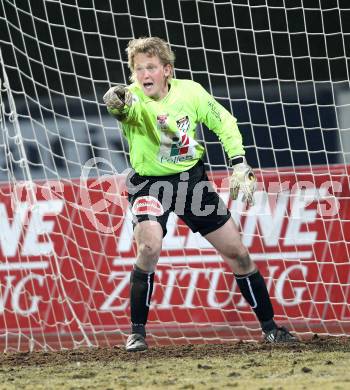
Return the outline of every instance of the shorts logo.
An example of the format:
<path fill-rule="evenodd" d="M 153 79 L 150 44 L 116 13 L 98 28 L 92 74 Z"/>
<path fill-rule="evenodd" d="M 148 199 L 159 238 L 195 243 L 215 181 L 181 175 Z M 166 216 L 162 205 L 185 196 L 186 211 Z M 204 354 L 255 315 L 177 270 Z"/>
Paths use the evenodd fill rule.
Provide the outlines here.
<path fill-rule="evenodd" d="M 162 205 L 158 199 L 154 197 L 150 196 L 143 196 L 136 199 L 132 207 L 132 214 L 135 215 L 145 215 L 160 216 L 164 214 L 164 210 Z"/>

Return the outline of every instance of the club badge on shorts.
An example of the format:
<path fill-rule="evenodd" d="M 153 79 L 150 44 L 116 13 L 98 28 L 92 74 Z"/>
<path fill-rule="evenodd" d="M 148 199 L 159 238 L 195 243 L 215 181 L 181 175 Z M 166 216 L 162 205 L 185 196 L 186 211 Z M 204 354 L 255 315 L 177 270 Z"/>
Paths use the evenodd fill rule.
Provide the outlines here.
<path fill-rule="evenodd" d="M 136 216 L 139 215 L 150 215 L 158 217 L 164 214 L 164 210 L 162 205 L 160 201 L 156 198 L 152 196 L 142 196 L 138 198 L 137 198 L 134 203 L 132 207 L 132 214 Z"/>

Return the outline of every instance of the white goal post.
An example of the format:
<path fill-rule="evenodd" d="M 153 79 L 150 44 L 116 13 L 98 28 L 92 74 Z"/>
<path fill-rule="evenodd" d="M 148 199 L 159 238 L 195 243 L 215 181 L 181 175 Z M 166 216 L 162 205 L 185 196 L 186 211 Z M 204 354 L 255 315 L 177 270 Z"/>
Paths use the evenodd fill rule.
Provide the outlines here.
<path fill-rule="evenodd" d="M 229 199 L 225 153 L 216 136 L 204 127 L 198 128 L 198 139 L 206 145 L 206 168 L 242 232 L 243 240 L 264 276 L 273 301 L 277 321 L 306 339 L 314 334 L 344 336 L 350 332 L 350 186 L 350 90 L 349 86 L 350 40 L 350 4 L 344 0 L 241 0 L 237 1 L 189 0 L 160 1 L 62 0 L 3 0 L 0 9 L 0 350 L 7 351 L 60 349 L 87 346 L 122 345 L 129 330 L 129 275 L 135 256 L 131 220 L 123 181 L 129 165 L 128 145 L 118 129 L 118 123 L 108 115 L 101 97 L 112 84 L 128 82 L 129 74 L 125 49 L 129 40 L 135 37 L 154 35 L 168 40 L 176 56 L 175 77 L 192 79 L 199 82 L 236 117 L 243 136 L 247 159 L 260 179 L 254 207 L 247 209 L 240 200 L 233 202 Z M 170 219 L 157 272 L 148 329 L 151 344 L 223 342 L 242 339 L 257 340 L 262 336 L 255 316 L 240 294 L 233 276 L 213 248 L 201 237 L 191 231 L 173 214 Z"/>

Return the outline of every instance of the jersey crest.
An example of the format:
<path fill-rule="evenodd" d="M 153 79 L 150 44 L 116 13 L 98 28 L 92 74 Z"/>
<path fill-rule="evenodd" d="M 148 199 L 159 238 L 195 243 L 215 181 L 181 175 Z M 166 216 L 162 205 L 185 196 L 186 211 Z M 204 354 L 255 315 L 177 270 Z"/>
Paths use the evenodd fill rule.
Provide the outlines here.
<path fill-rule="evenodd" d="M 186 116 L 176 121 L 177 126 L 179 130 L 186 133 L 188 130 L 190 126 L 190 121 L 188 116 L 186 114 Z"/>

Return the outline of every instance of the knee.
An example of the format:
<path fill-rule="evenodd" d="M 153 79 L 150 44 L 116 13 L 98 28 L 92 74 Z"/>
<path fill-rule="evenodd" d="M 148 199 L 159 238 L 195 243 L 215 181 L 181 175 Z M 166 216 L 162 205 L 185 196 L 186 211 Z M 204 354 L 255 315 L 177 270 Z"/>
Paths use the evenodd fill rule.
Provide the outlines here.
<path fill-rule="evenodd" d="M 155 240 L 147 242 L 142 242 L 138 244 L 138 257 L 147 260 L 158 260 L 161 250 L 161 241 L 159 242 Z"/>
<path fill-rule="evenodd" d="M 251 259 L 248 251 L 246 247 L 242 244 L 240 245 L 232 246 L 227 256 L 232 263 L 233 269 L 234 267 L 234 272 L 241 274 L 248 273 L 255 269 L 255 265 Z"/>
<path fill-rule="evenodd" d="M 243 253 L 237 256 L 236 259 L 238 272 L 241 274 L 242 273 L 248 273 L 255 269 L 256 268 L 255 265 L 251 259 L 249 254 L 248 251 L 245 253 Z"/>
<path fill-rule="evenodd" d="M 147 272 L 154 272 L 158 261 L 161 249 L 161 243 L 154 242 L 150 242 L 146 243 L 142 242 L 138 244 L 138 249 L 136 265 L 141 269 Z"/>
<path fill-rule="evenodd" d="M 236 240 L 229 243 L 228 244 L 226 248 L 226 253 L 224 253 L 225 255 L 231 259 L 236 259 L 249 257 L 249 253 L 247 248 L 243 245 L 242 241 L 239 239 L 240 240 Z"/>

